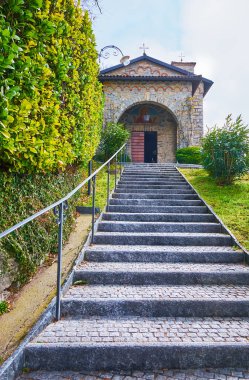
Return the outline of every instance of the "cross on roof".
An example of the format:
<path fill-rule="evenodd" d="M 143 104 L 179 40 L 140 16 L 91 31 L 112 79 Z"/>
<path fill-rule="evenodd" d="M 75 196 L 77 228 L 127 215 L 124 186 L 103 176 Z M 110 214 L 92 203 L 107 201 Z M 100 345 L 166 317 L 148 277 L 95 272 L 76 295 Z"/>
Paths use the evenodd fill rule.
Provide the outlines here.
<path fill-rule="evenodd" d="M 143 50 L 143 55 L 146 55 L 145 51 L 146 50 L 150 48 L 148 46 L 147 48 L 144 42 L 142 46 L 143 47 L 138 48 L 141 49 L 143 49 L 144 51 Z"/>
<path fill-rule="evenodd" d="M 183 61 L 184 56 L 185 57 L 182 53 L 182 51 L 179 57 L 181 60 L 182 63 Z"/>

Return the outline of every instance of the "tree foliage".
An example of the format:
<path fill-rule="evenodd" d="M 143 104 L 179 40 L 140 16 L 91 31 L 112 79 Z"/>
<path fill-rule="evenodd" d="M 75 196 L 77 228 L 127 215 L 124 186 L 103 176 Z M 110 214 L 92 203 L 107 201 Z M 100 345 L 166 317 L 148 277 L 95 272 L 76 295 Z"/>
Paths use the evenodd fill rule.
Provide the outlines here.
<path fill-rule="evenodd" d="M 83 12 L 79 3 L 75 4 L 75 0 L 4 0 L 0 8 L 0 163 L 2 167 L 21 173 L 38 172 L 48 172 L 63 169 L 69 164 L 88 161 L 93 155 L 98 144 L 102 119 L 102 94 L 101 85 L 97 79 L 98 74 L 97 55 L 94 36 L 92 32 L 90 19 L 87 12 Z"/>
<path fill-rule="evenodd" d="M 111 157 L 128 139 L 130 135 L 129 131 L 120 123 L 108 123 L 106 127 L 102 130 L 101 136 L 101 140 L 100 145 L 98 151 L 97 159 L 101 159 L 101 160 L 105 161 Z"/>
<path fill-rule="evenodd" d="M 249 133 L 248 126 L 243 124 L 241 116 L 240 116 L 233 122 L 231 115 L 228 115 L 225 124 L 222 128 L 214 127 L 206 136 L 203 140 L 203 162 L 204 166 L 213 178 L 220 184 L 230 184 L 237 178 L 246 173 L 249 169 Z"/>

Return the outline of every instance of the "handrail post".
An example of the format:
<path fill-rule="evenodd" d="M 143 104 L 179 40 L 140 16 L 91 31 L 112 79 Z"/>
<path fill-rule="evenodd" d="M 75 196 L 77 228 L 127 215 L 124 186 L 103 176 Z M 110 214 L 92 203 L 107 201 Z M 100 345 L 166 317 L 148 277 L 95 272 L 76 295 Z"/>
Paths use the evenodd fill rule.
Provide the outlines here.
<path fill-rule="evenodd" d="M 115 160 L 115 188 L 116 190 L 117 178 L 117 155 L 116 153 Z"/>
<path fill-rule="evenodd" d="M 61 314 L 60 306 L 61 302 L 61 282 L 62 262 L 62 252 L 63 232 L 64 202 L 62 202 L 58 207 L 57 211 L 58 219 L 57 224 L 58 222 L 58 251 L 57 272 L 57 284 L 56 305 L 56 321 L 60 320 Z"/>
<path fill-rule="evenodd" d="M 91 241 L 92 245 L 94 241 L 94 231 L 95 215 L 95 200 L 96 184 L 96 175 L 94 175 L 92 179 L 92 236 Z"/>
<path fill-rule="evenodd" d="M 88 164 L 88 178 L 92 173 L 92 160 L 90 160 Z M 91 194 L 91 181 L 88 181 L 88 196 L 92 195 Z"/>
<path fill-rule="evenodd" d="M 121 179 L 122 169 L 122 149 L 120 152 L 120 160 L 119 165 L 120 163 L 119 167 L 120 165 L 120 177 Z"/>
<path fill-rule="evenodd" d="M 108 162 L 108 167 L 107 172 L 108 170 L 107 181 L 107 202 L 106 211 L 109 211 L 109 203 L 110 187 L 110 162 Z"/>

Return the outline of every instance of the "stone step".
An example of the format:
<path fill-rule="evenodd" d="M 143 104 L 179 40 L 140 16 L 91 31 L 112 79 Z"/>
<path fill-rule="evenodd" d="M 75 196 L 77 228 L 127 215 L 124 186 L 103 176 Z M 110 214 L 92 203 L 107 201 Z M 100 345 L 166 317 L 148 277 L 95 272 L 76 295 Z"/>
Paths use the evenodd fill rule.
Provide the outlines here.
<path fill-rule="evenodd" d="M 134 181 L 138 182 L 143 181 L 162 181 L 167 180 L 165 181 L 172 180 L 176 180 L 174 179 L 180 180 L 184 180 L 184 179 L 181 175 L 175 174 L 173 175 L 159 175 L 161 176 L 155 175 L 146 175 L 148 176 L 142 175 L 122 175 L 122 180 L 127 181 Z"/>
<path fill-rule="evenodd" d="M 83 318 L 96 317 L 113 317 L 118 318 L 131 316 L 150 317 L 238 317 L 248 317 L 249 313 L 249 286 L 239 286 L 229 285 L 225 286 L 213 285 L 206 286 L 196 285 L 173 286 L 153 285 L 148 286 L 114 285 L 91 285 L 89 286 L 74 286 L 70 288 L 62 300 L 61 310 L 63 317 L 79 317 Z"/>
<path fill-rule="evenodd" d="M 153 178 L 160 179 L 168 177 L 176 178 L 175 177 L 181 178 L 185 178 L 178 172 L 172 172 L 174 171 L 166 172 L 158 172 L 154 171 L 156 172 L 123 172 L 122 175 L 124 177 L 128 177 L 131 179 L 135 180 L 138 178 Z"/>
<path fill-rule="evenodd" d="M 98 231 L 117 232 L 179 232 L 185 232 L 198 233 L 202 232 L 209 233 L 221 233 L 221 225 L 218 223 L 192 223 L 164 222 L 140 222 L 124 221 L 120 222 L 116 221 L 101 221 L 98 226 Z"/>
<path fill-rule="evenodd" d="M 203 214 L 208 212 L 208 210 L 206 206 L 159 206 L 137 205 L 109 205 L 108 210 L 110 212 L 131 213 L 181 213 L 199 214 Z"/>
<path fill-rule="evenodd" d="M 195 194 L 195 193 L 191 188 L 186 186 L 186 189 L 185 187 L 181 188 L 175 188 L 177 189 L 172 188 L 154 189 L 144 188 L 141 190 L 140 188 L 136 187 L 129 189 L 126 191 L 119 187 L 117 187 L 114 194 L 135 194 L 139 193 L 151 195 L 155 194 L 158 195 L 163 194 L 161 195 L 171 194 L 175 194 L 177 191 L 177 194 Z"/>
<path fill-rule="evenodd" d="M 215 368 L 230 367 L 243 367 L 248 360 L 249 350 L 249 318 L 152 318 L 134 317 L 132 318 L 112 319 L 94 318 L 79 320 L 63 320 L 51 324 L 28 345 L 25 350 L 25 367 L 34 370 L 47 370 L 51 371 L 64 370 L 72 370 L 76 371 L 87 370 L 150 370 L 160 368 L 194 368 L 211 367 Z"/>
<path fill-rule="evenodd" d="M 242 251 L 234 251 L 232 247 L 213 246 L 184 246 L 186 247 L 178 246 L 145 246 L 143 245 L 139 246 L 117 245 L 92 245 L 85 250 L 85 260 L 99 262 L 173 262 L 178 263 L 182 262 L 197 263 L 234 263 L 243 262 L 244 258 L 244 255 Z"/>
<path fill-rule="evenodd" d="M 143 191 L 145 189 L 149 189 L 151 192 L 155 190 L 153 189 L 158 189 L 162 191 L 163 191 L 166 189 L 183 189 L 181 190 L 191 189 L 191 188 L 188 184 L 182 183 L 184 184 L 164 185 L 141 185 L 140 183 L 139 187 L 140 191 Z M 126 192 L 126 191 L 129 192 L 134 189 L 138 189 L 138 185 L 136 184 L 131 185 L 127 184 L 123 185 L 119 183 L 117 185 L 117 189 L 121 189 Z"/>
<path fill-rule="evenodd" d="M 145 233 L 115 232 L 97 232 L 94 237 L 94 244 L 109 244 L 136 245 L 176 245 L 183 246 L 187 245 L 206 246 L 212 245 L 223 246 L 231 246 L 233 242 L 230 236 L 225 234 L 215 233 L 183 233 L 179 232 L 171 233 L 158 233 L 150 232 L 149 234 Z"/>
<path fill-rule="evenodd" d="M 137 176 L 126 176 L 122 175 L 121 177 L 121 181 L 126 182 L 135 182 L 133 183 L 142 182 L 152 182 L 161 183 L 173 181 L 174 182 L 178 182 L 176 181 L 182 182 L 186 182 L 185 178 L 181 176 L 176 175 L 172 176 L 163 176 L 162 178 L 157 176 L 152 177 L 150 176 L 145 178 L 143 177 L 141 178 Z"/>
<path fill-rule="evenodd" d="M 211 223 L 216 221 L 215 217 L 211 214 L 206 213 L 206 214 L 176 213 L 134 213 L 119 213 L 109 212 L 107 213 L 103 213 L 102 220 L 123 221 L 129 221 L 152 222 L 179 222 L 183 223 L 186 222 L 190 222 Z"/>
<path fill-rule="evenodd" d="M 192 200 L 199 199 L 198 195 L 190 192 L 189 194 L 171 194 L 163 193 L 159 194 L 149 193 L 130 193 L 126 192 L 128 193 L 114 193 L 111 198 L 124 199 L 173 199 L 178 200 L 176 199 L 188 200 Z"/>
<path fill-rule="evenodd" d="M 187 182 L 183 179 L 176 179 L 174 180 L 170 179 L 168 180 L 166 179 L 158 181 L 156 180 L 148 180 L 134 181 L 122 179 L 117 183 L 120 185 L 133 185 L 137 186 L 144 185 L 166 185 L 183 184 L 187 184 Z"/>
<path fill-rule="evenodd" d="M 151 199 L 153 200 L 147 199 L 117 199 L 113 198 L 109 200 L 109 204 L 112 205 L 123 205 L 127 206 L 131 205 L 160 206 L 200 206 L 204 203 L 200 200 L 196 200 L 168 199 L 170 200 L 162 199 Z"/>
<path fill-rule="evenodd" d="M 160 368 L 152 370 L 143 371 L 131 370 L 112 370 L 108 371 L 104 370 L 96 371 L 81 371 L 77 372 L 73 371 L 53 371 L 52 373 L 47 371 L 33 371 L 26 373 L 22 373 L 16 380 L 60 380 L 64 379 L 69 380 L 91 380 L 108 379 L 119 380 L 123 379 L 128 380 L 146 380 L 150 379 L 167 380 L 177 380 L 181 379 L 190 380 L 216 379 L 221 380 L 232 380 L 249 379 L 249 372 L 248 368 L 232 368 L 203 368 L 199 369 L 195 368 L 181 369 L 170 369 Z"/>
<path fill-rule="evenodd" d="M 151 262 L 147 263 L 137 262 L 128 263 L 122 262 L 84 262 L 75 269 L 74 276 L 74 282 L 79 281 L 83 281 L 89 284 L 119 285 L 195 285 L 199 284 L 204 285 L 249 285 L 249 267 L 242 264 L 231 264 L 195 263 L 155 263 Z"/>

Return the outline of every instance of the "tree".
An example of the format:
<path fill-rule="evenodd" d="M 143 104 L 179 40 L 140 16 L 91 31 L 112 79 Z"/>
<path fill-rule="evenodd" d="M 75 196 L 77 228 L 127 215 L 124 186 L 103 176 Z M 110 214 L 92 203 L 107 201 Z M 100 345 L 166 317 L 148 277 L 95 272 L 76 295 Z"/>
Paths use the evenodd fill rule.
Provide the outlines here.
<path fill-rule="evenodd" d="M 241 176 L 249 170 L 249 133 L 248 126 L 243 123 L 241 116 L 238 116 L 235 121 L 232 120 L 232 116 L 228 114 L 225 125 L 221 128 L 215 126 L 203 139 L 202 151 L 203 153 L 203 163 L 205 168 L 216 181 L 219 184 L 230 184 L 237 178 Z"/>

